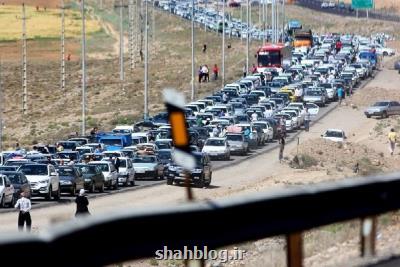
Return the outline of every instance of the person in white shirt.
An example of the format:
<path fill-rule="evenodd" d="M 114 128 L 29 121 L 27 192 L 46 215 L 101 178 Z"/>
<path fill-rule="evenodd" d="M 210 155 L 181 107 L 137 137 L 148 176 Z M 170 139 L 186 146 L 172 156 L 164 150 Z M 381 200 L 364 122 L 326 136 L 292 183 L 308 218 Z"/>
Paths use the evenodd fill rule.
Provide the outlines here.
<path fill-rule="evenodd" d="M 251 114 L 252 121 L 257 121 L 258 120 L 258 116 L 256 112 L 254 111 L 252 115 Z"/>
<path fill-rule="evenodd" d="M 17 202 L 15 205 L 15 208 L 19 208 L 18 224 L 18 228 L 21 232 L 22 231 L 24 227 L 25 222 L 26 224 L 26 228 L 28 232 L 30 232 L 32 223 L 30 214 L 31 206 L 31 200 L 25 197 L 25 192 L 21 192 L 21 197 Z"/>

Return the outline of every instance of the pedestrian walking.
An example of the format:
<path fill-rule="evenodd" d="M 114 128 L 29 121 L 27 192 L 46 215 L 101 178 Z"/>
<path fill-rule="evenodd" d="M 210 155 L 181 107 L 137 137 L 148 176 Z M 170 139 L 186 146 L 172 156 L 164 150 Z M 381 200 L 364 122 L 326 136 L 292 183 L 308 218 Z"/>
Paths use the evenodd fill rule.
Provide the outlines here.
<path fill-rule="evenodd" d="M 246 77 L 247 75 L 247 70 L 246 65 L 244 65 L 242 70 L 243 72 L 243 77 Z"/>
<path fill-rule="evenodd" d="M 214 80 L 217 80 L 218 79 L 219 69 L 217 65 L 218 64 L 215 64 L 213 70 Z"/>
<path fill-rule="evenodd" d="M 337 91 L 339 102 L 339 106 L 341 103 L 344 95 L 344 91 L 342 87 L 340 85 Z"/>
<path fill-rule="evenodd" d="M 75 217 L 77 217 L 83 215 L 90 215 L 88 208 L 89 203 L 87 198 L 85 195 L 85 191 L 86 190 L 82 189 L 79 191 L 79 195 L 78 195 L 75 200 L 76 206 L 76 210 Z"/>
<path fill-rule="evenodd" d="M 15 208 L 19 208 L 18 225 L 18 227 L 19 231 L 23 231 L 24 227 L 25 223 L 26 225 L 26 229 L 29 233 L 31 230 L 31 226 L 32 222 L 30 214 L 31 207 L 31 203 L 30 199 L 26 198 L 26 193 L 22 191 L 20 195 L 21 197 L 17 202 L 15 205 Z"/>
<path fill-rule="evenodd" d="M 119 172 L 119 168 L 121 164 L 120 160 L 117 156 L 114 164 L 117 171 L 118 174 Z"/>
<path fill-rule="evenodd" d="M 207 47 L 206 43 L 205 45 L 204 43 L 203 46 L 202 52 L 205 53 L 206 53 Z"/>
<path fill-rule="evenodd" d="M 205 65 L 202 67 L 203 81 L 205 82 L 209 82 L 209 70 L 207 65 Z"/>
<path fill-rule="evenodd" d="M 227 104 L 228 100 L 228 96 L 226 92 L 224 92 L 222 96 L 223 104 Z"/>
<path fill-rule="evenodd" d="M 254 63 L 252 66 L 252 74 L 258 73 L 257 72 L 257 68 Z"/>
<path fill-rule="evenodd" d="M 311 119 L 311 115 L 308 109 L 309 108 L 305 108 L 305 112 L 304 123 L 305 131 L 307 132 L 309 131 L 309 127 Z"/>
<path fill-rule="evenodd" d="M 201 83 L 203 77 L 202 66 L 200 66 L 198 72 L 198 82 Z"/>
<path fill-rule="evenodd" d="M 397 139 L 397 134 L 394 130 L 393 128 L 392 128 L 389 133 L 388 135 L 389 143 L 390 154 L 393 155 Z"/>
<path fill-rule="evenodd" d="M 285 147 L 285 139 L 283 135 L 281 135 L 279 141 L 279 159 L 280 163 L 282 162 L 284 149 Z"/>

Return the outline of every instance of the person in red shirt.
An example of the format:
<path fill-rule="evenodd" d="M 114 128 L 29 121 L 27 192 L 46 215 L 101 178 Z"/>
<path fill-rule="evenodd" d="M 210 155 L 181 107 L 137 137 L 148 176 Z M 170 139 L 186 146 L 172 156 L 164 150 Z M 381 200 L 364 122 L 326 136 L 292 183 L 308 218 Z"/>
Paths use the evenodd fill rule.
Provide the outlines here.
<path fill-rule="evenodd" d="M 339 39 L 336 43 L 335 49 L 336 47 L 336 53 L 337 53 L 341 50 L 342 46 L 342 44 L 340 40 Z"/>
<path fill-rule="evenodd" d="M 218 79 L 219 69 L 216 63 L 213 68 L 214 81 L 215 80 L 217 80 Z"/>
<path fill-rule="evenodd" d="M 257 73 L 257 68 L 254 63 L 252 66 L 252 72 L 253 74 Z"/>

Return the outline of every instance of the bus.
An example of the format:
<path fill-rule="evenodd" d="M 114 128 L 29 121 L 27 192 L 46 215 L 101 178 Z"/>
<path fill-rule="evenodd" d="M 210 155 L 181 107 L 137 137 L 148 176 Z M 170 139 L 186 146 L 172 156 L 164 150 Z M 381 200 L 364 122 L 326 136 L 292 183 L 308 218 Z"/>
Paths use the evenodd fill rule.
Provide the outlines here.
<path fill-rule="evenodd" d="M 296 30 L 294 33 L 294 37 L 293 46 L 296 48 L 300 47 L 304 47 L 311 48 L 313 44 L 313 38 L 312 31 L 310 30 Z"/>
<path fill-rule="evenodd" d="M 292 56 L 292 47 L 281 44 L 267 44 L 258 49 L 256 56 L 257 56 L 257 72 L 264 72 L 269 71 L 273 69 L 280 71 L 285 68 L 291 66 Z"/>

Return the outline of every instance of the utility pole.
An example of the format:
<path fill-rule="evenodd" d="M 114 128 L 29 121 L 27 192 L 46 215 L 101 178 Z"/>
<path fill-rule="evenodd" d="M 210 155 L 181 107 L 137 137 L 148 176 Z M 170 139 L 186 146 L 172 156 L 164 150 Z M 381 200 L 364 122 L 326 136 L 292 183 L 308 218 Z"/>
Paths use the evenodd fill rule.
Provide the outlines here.
<path fill-rule="evenodd" d="M 279 35 L 280 37 L 279 28 L 280 28 L 279 25 L 280 25 L 279 22 L 279 10 L 280 12 L 279 5 L 279 1 L 281 0 L 277 0 L 276 7 L 275 6 L 276 14 L 276 29 L 277 33 L 276 34 L 277 42 L 279 42 Z"/>
<path fill-rule="evenodd" d="M 192 63 L 191 70 L 191 101 L 194 101 L 195 95 L 195 67 L 194 44 L 194 38 L 195 32 L 194 23 L 194 17 L 195 13 L 194 6 L 194 0 L 192 0 L 191 20 L 191 65 Z"/>
<path fill-rule="evenodd" d="M 285 43 L 284 37 L 285 29 L 285 0 L 282 0 L 282 43 Z"/>
<path fill-rule="evenodd" d="M 120 37 L 119 44 L 119 51 L 120 69 L 120 79 L 121 85 L 123 84 L 124 80 L 124 47 L 123 28 L 123 8 L 128 7 L 128 6 L 123 4 L 123 0 L 120 0 L 120 1 L 119 5 L 115 5 L 114 7 L 119 8 L 119 26 L 120 34 L 119 39 Z"/>
<path fill-rule="evenodd" d="M 240 36 L 242 44 L 243 42 L 243 3 L 241 3 L 240 8 L 240 19 L 241 23 L 240 26 L 241 24 L 240 28 L 241 26 L 241 31 Z"/>
<path fill-rule="evenodd" d="M 82 56 L 81 54 L 82 60 L 82 67 L 81 65 L 82 71 L 82 130 L 81 128 L 83 137 L 84 136 L 86 132 L 86 39 L 85 18 L 85 0 L 81 0 L 81 6 L 82 26 L 82 31 L 81 44 Z"/>
<path fill-rule="evenodd" d="M 128 11 L 129 17 L 129 46 L 130 62 L 130 66 L 131 72 L 135 67 L 134 48 L 134 39 L 135 33 L 134 29 L 135 25 L 135 19 L 134 21 L 135 16 L 134 7 L 134 2 L 133 0 L 129 0 L 129 7 Z"/>
<path fill-rule="evenodd" d="M 262 44 L 265 45 L 266 33 L 266 28 L 265 30 L 266 25 L 265 18 L 265 4 L 266 0 L 263 0 L 261 8 L 262 8 L 262 24 L 259 26 L 262 28 L 264 35 Z"/>
<path fill-rule="evenodd" d="M 61 0 L 61 91 L 64 91 L 65 89 L 65 84 L 66 80 L 65 75 L 65 9 L 64 0 Z"/>
<path fill-rule="evenodd" d="M 145 0 L 145 34 L 144 38 L 145 44 L 145 49 L 144 58 L 145 62 L 144 81 L 144 90 L 145 88 L 144 97 L 144 120 L 147 121 L 149 116 L 148 105 L 148 2 L 149 1 Z"/>
<path fill-rule="evenodd" d="M 23 101 L 22 99 L 23 104 L 22 107 L 23 111 L 23 115 L 27 115 L 27 52 L 26 31 L 26 17 L 25 6 L 23 2 L 22 7 L 22 35 L 22 43 L 23 49 L 22 53 L 23 53 L 22 58 L 22 62 L 23 70 L 22 79 L 23 97 Z"/>
<path fill-rule="evenodd" d="M 223 23 L 222 30 L 222 87 L 224 87 L 225 83 L 225 0 L 223 2 L 223 8 L 222 13 L 223 11 L 223 16 L 222 25 Z"/>
<path fill-rule="evenodd" d="M 246 35 L 247 33 L 246 44 L 246 73 L 248 73 L 249 69 L 249 39 L 250 35 L 249 30 L 250 32 L 249 15 L 249 0 L 247 0 L 247 30 Z"/>
<path fill-rule="evenodd" d="M 1 74 L 1 58 L 0 60 L 0 104 L 1 102 L 0 109 L 0 151 L 3 151 L 3 107 L 5 103 L 3 97 L 2 83 Z"/>
<path fill-rule="evenodd" d="M 272 32 L 271 30 L 272 36 L 272 43 L 273 43 L 277 42 L 275 40 L 275 0 L 272 0 L 271 11 L 271 28 Z"/>

